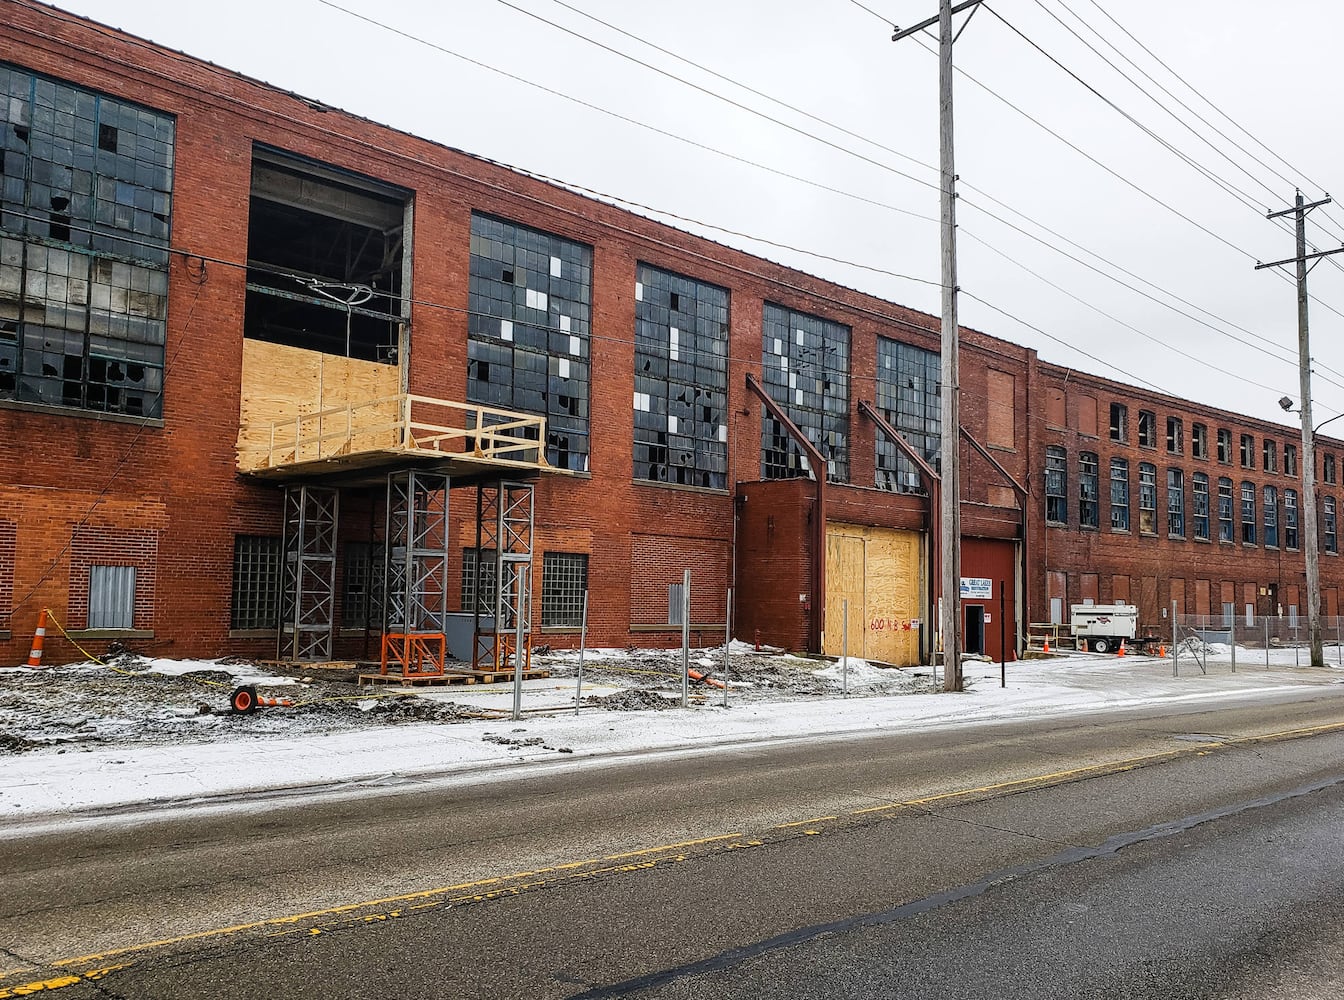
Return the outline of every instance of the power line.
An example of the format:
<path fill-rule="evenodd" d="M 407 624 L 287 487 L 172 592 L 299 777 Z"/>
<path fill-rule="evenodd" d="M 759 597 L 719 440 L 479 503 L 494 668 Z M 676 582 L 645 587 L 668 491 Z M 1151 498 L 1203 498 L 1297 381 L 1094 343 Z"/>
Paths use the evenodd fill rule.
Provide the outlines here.
<path fill-rule="evenodd" d="M 929 166 L 913 158 L 858 133 L 826 121 L 811 113 L 773 97 L 757 89 L 663 47 L 640 37 L 603 19 L 590 14 L 573 5 L 565 0 L 553 0 L 556 4 L 593 22 L 600 24 L 624 37 L 634 40 L 670 57 L 694 67 L 732 85 L 739 87 L 753 94 L 810 119 L 830 126 L 845 134 L 875 146 L 923 166 Z M 727 102 L 740 109 L 762 117 L 771 122 L 789 128 L 794 131 L 801 131 L 794 127 L 782 122 L 777 118 L 762 113 L 691 82 L 682 77 L 672 74 L 636 57 L 548 19 L 536 14 L 518 7 L 507 0 L 496 0 L 503 5 L 531 17 L 545 24 L 555 28 L 571 36 L 587 42 L 613 54 L 672 79 L 692 87 L 700 92 L 709 94 Z M 1185 159 L 1196 169 L 1213 179 L 1211 174 L 1192 160 L 1182 154 L 1121 109 L 1105 98 L 1089 86 L 1097 96 L 1104 100 L 1140 128 L 1168 147 L 1175 154 Z M 857 156 L 866 162 L 875 162 L 868 158 L 846 147 L 842 147 L 818 137 L 813 133 L 802 131 L 801 134 L 822 142 L 831 147 Z M 1209 328 L 1239 343 L 1246 344 L 1246 341 L 1221 331 L 1214 327 Z M 867 12 L 881 19 L 871 8 L 855 3 Z M 1258 207 L 1247 196 L 1245 204 L 1258 211 Z M 1086 86 L 1083 81 L 1061 64 L 1056 63 L 1063 69 L 1068 72 Z M 1013 30 L 1018 31 L 1012 25 L 1005 21 L 1003 22 Z M 1138 291 L 1123 282 L 1118 282 L 1123 286 Z M 321 0 L 331 6 L 336 6 L 328 0 Z M 1240 251 L 1249 257 L 1254 256 L 1245 251 Z M 1034 46 L 1034 42 L 1021 36 L 1027 41 Z M 1233 377 L 1238 377 L 1229 372 L 1225 372 Z M 1041 50 L 1043 54 L 1050 58 L 1048 54 Z M 997 12 L 991 11 L 998 17 Z"/>
<path fill-rule="evenodd" d="M 561 32 L 693 89 L 697 91 L 832 149 L 855 157 L 871 165 L 928 188 L 937 189 L 938 185 L 897 169 L 889 164 L 877 160 L 737 101 L 701 85 L 561 24 L 521 7 L 507 0 L 495 0 L 499 4 L 551 27 Z M 330 6 L 336 6 L 329 0 L 318 0 Z"/>

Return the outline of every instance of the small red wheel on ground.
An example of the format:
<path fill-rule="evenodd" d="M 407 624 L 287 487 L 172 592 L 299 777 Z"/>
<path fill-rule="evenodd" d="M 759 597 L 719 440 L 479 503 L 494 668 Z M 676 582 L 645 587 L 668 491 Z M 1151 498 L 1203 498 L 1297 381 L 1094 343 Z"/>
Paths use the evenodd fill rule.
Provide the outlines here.
<path fill-rule="evenodd" d="M 250 685 L 244 685 L 234 690 L 230 697 L 230 707 L 234 714 L 250 714 L 255 711 L 258 703 L 255 687 Z"/>

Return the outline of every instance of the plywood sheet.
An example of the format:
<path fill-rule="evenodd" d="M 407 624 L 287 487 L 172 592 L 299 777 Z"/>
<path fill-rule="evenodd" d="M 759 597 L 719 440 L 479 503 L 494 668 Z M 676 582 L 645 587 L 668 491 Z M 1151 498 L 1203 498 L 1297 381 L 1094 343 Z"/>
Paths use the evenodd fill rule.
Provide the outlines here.
<path fill-rule="evenodd" d="M 831 522 L 827 528 L 827 591 L 825 653 L 838 656 L 842 653 L 844 600 L 849 602 L 848 638 L 850 655 L 907 666 L 919 663 L 918 631 L 910 623 L 920 618 L 921 570 L 921 538 L 920 533 Z"/>
<path fill-rule="evenodd" d="M 244 340 L 239 446 L 266 445 L 271 439 L 271 424 L 275 421 L 292 421 L 300 415 L 396 396 L 400 390 L 399 369 L 392 366 L 250 339 Z M 368 426 L 388 426 L 399 417 L 395 401 L 382 406 L 365 409 L 358 414 L 359 423 Z M 316 433 L 316 425 L 305 424 L 301 434 L 307 438 Z M 288 436 L 295 435 L 292 424 Z"/>

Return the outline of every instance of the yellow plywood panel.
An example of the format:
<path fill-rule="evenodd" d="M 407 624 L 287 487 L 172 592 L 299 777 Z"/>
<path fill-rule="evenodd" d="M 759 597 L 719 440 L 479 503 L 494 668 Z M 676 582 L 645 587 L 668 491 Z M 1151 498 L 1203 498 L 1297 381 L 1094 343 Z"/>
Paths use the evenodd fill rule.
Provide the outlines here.
<path fill-rule="evenodd" d="M 831 522 L 827 527 L 827 589 L 825 651 L 829 656 L 842 654 L 844 602 L 849 601 L 848 644 L 850 655 L 906 666 L 919 663 L 918 631 L 909 624 L 920 618 L 921 568 L 921 538 L 920 533 Z"/>
<path fill-rule="evenodd" d="M 244 341 L 239 444 L 243 446 L 269 444 L 271 422 L 293 421 L 297 416 L 395 396 L 400 392 L 400 375 L 397 367 L 250 339 Z M 381 406 L 361 411 L 359 420 L 371 426 L 385 426 L 398 420 L 396 399 L 390 399 L 384 413 Z"/>

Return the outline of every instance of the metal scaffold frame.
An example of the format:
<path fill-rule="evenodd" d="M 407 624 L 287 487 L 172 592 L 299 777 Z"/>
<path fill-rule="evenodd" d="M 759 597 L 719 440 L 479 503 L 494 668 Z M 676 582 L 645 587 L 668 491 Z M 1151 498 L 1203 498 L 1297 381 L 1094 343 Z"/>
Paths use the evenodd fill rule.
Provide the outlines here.
<path fill-rule="evenodd" d="M 335 570 L 340 491 L 330 488 L 302 485 L 285 489 L 282 547 L 284 554 L 278 645 L 277 657 L 303 661 L 327 660 L 331 658 L 335 607 Z"/>
<path fill-rule="evenodd" d="M 493 559 L 497 586 L 494 595 L 494 614 L 489 624 L 482 621 L 481 600 L 475 601 L 474 618 L 473 669 L 496 671 L 512 666 L 530 669 L 531 635 L 531 577 L 534 531 L 534 490 L 532 485 L 501 480 L 492 485 L 482 484 L 477 491 L 477 549 L 475 593 L 480 595 L 486 559 Z"/>
<path fill-rule="evenodd" d="M 404 470 L 388 474 L 385 543 L 383 669 L 386 673 L 389 659 L 398 663 L 404 676 L 430 676 L 444 673 L 444 631 L 448 598 L 448 522 L 450 477 L 446 474 Z"/>

